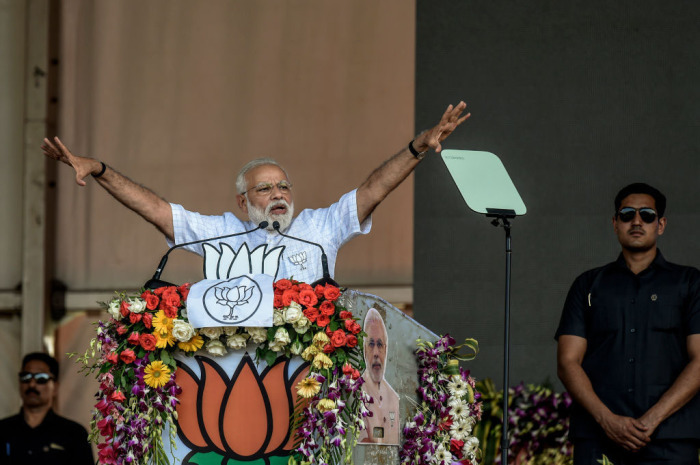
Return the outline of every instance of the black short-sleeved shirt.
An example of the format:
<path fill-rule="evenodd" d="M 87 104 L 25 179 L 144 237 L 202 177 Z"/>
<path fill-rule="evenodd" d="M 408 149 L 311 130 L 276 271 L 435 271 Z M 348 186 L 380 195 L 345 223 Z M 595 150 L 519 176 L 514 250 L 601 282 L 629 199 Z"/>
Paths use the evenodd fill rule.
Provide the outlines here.
<path fill-rule="evenodd" d="M 25 421 L 22 413 L 0 420 L 0 465 L 48 465 L 91 465 L 95 463 L 87 432 L 83 426 L 73 421 L 57 415 L 53 411 L 49 411 L 43 422 L 35 428 L 31 428 Z"/>
<path fill-rule="evenodd" d="M 600 399 L 613 413 L 638 418 L 654 405 L 673 383 L 689 361 L 686 340 L 688 335 L 700 333 L 700 273 L 697 269 L 668 263 L 658 250 L 657 255 L 649 267 L 637 275 L 628 269 L 621 254 L 615 262 L 583 273 L 574 282 L 568 294 L 555 338 L 564 335 L 575 335 L 587 339 L 587 348 L 582 365 Z M 655 438 L 700 438 L 700 395 L 696 397 L 658 426 Z M 570 436 L 574 438 L 599 437 L 605 433 L 582 407 L 575 405 L 572 416 Z"/>

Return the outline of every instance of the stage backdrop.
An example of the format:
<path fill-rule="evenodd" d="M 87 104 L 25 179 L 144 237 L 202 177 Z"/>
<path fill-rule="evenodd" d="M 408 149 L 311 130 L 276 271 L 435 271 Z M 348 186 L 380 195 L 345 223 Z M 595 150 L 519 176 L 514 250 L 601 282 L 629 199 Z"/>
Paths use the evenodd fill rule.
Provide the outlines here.
<path fill-rule="evenodd" d="M 528 215 L 513 221 L 512 382 L 556 380 L 554 334 L 568 286 L 582 271 L 614 260 L 619 250 L 611 225 L 614 196 L 619 188 L 634 181 L 649 182 L 668 195 L 668 227 L 661 241 L 661 249 L 669 260 L 700 267 L 700 245 L 694 236 L 700 226 L 699 180 L 700 152 L 700 63 L 697 59 L 700 41 L 696 26 L 700 20 L 700 3 L 680 1 L 657 2 L 652 0 L 613 2 L 597 1 L 418 1 L 417 25 L 416 129 L 425 128 L 446 102 L 462 98 L 468 102 L 474 117 L 450 139 L 446 147 L 490 151 L 500 155 L 528 208 Z M 415 198 L 415 317 L 434 331 L 478 338 L 482 351 L 472 366 L 474 375 L 501 380 L 505 259 L 503 230 L 492 227 L 486 219 L 468 210 L 441 160 L 429 156 L 417 170 Z"/>

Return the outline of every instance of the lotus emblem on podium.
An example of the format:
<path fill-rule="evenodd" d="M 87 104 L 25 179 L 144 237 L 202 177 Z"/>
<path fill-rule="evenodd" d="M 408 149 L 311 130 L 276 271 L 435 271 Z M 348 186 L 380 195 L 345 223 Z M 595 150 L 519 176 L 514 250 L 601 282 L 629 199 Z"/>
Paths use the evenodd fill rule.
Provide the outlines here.
<path fill-rule="evenodd" d="M 261 304 L 262 298 L 262 291 L 260 285 L 254 280 L 247 276 L 238 276 L 227 281 L 216 283 L 204 292 L 203 303 L 204 308 L 211 318 L 225 325 L 238 324 L 247 320 L 257 312 Z"/>

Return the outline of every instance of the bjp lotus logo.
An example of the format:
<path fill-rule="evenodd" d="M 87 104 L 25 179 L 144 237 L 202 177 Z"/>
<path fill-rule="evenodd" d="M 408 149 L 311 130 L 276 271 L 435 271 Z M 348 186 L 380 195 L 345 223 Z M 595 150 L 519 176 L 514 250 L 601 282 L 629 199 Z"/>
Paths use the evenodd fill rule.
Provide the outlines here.
<path fill-rule="evenodd" d="M 195 357 L 200 367 L 201 377 L 197 377 L 189 367 L 180 364 L 176 373 L 176 380 L 183 390 L 178 407 L 178 436 L 191 451 L 184 460 L 182 464 L 213 465 L 233 465 L 237 462 L 257 462 L 261 465 L 286 465 L 296 439 L 290 430 L 290 422 L 297 396 L 295 386 L 308 373 L 308 367 L 303 365 L 287 376 L 289 359 L 279 358 L 275 364 L 259 373 L 250 357 L 246 352 L 230 379 L 219 365 L 209 358 Z"/>
<path fill-rule="evenodd" d="M 226 279 L 247 274 L 266 274 L 276 277 L 278 271 L 281 254 L 286 246 L 279 246 L 267 250 L 267 244 L 260 245 L 251 252 L 245 242 L 236 253 L 227 243 L 219 243 L 220 249 L 207 243 L 203 244 L 204 258 L 204 276 L 208 279 Z"/>

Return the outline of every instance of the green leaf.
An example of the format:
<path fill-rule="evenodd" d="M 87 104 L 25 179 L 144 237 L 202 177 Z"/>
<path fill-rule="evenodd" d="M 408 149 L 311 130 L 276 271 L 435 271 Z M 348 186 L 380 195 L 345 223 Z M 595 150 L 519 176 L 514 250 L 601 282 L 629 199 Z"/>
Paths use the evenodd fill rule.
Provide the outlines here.
<path fill-rule="evenodd" d="M 264 359 L 266 362 L 268 366 L 272 366 L 277 358 L 277 354 L 273 351 L 269 350 L 265 355 Z"/>
<path fill-rule="evenodd" d="M 278 327 L 272 326 L 274 327 L 269 328 L 267 332 L 267 339 L 270 341 L 274 340 L 274 337 Z"/>

